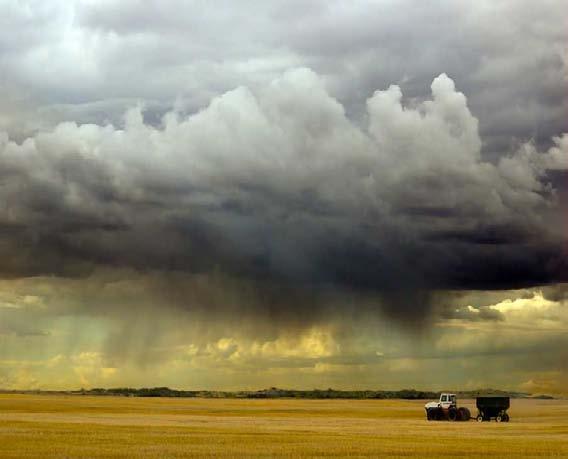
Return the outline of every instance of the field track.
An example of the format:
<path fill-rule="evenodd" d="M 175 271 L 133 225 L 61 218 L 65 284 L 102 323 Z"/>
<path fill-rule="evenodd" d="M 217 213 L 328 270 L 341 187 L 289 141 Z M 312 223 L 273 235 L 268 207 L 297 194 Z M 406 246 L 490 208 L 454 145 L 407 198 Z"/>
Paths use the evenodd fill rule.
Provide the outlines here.
<path fill-rule="evenodd" d="M 424 419 L 423 401 L 383 400 L 256 400 L 144 398 L 38 395 L 11 395 L 0 395 L 0 458 L 67 458 L 90 457 L 172 458 L 197 456 L 262 457 L 336 456 L 372 457 L 481 457 L 568 457 L 568 400 L 511 400 L 511 423 L 479 423 L 472 421 L 464 423 L 428 422 Z M 473 400 L 459 402 L 475 411 Z"/>

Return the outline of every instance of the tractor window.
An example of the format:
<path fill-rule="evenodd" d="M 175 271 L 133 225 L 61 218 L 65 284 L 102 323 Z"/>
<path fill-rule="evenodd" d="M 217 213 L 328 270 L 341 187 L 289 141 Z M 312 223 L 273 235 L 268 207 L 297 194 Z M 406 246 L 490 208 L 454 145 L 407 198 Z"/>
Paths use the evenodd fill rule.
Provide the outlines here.
<path fill-rule="evenodd" d="M 455 403 L 456 401 L 456 397 L 457 396 L 453 395 L 449 398 L 451 398 L 451 402 Z"/>
<path fill-rule="evenodd" d="M 446 395 L 442 395 L 441 401 L 444 402 L 448 401 L 447 400 L 447 396 Z"/>

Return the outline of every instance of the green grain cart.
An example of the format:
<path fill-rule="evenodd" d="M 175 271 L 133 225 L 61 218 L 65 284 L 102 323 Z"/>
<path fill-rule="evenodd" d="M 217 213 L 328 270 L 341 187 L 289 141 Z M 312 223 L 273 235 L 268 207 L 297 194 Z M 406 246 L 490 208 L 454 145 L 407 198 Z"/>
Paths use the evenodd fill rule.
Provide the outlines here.
<path fill-rule="evenodd" d="M 507 412 L 510 406 L 510 401 L 509 397 L 497 396 L 485 396 L 476 398 L 476 404 L 478 411 L 477 422 L 489 421 L 494 418 L 496 422 L 508 422 L 510 418 Z"/>

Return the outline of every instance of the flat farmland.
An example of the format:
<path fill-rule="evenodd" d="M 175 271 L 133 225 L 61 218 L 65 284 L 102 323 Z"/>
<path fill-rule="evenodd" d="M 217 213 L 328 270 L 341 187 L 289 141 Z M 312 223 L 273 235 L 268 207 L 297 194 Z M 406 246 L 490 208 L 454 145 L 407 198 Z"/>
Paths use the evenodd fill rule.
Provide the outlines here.
<path fill-rule="evenodd" d="M 479 456 L 508 457 L 568 457 L 568 400 L 511 400 L 511 423 L 443 422 L 427 422 L 424 418 L 423 401 L 387 400 L 308 400 L 286 399 L 270 400 L 102 397 L 55 395 L 25 395 L 3 394 L 0 398 L 0 457 L 52 458 L 101 457 L 168 458 L 203 456 L 256 457 L 322 457 L 326 456 L 435 457 Z M 474 401 L 466 400 L 461 403 L 474 411 Z"/>

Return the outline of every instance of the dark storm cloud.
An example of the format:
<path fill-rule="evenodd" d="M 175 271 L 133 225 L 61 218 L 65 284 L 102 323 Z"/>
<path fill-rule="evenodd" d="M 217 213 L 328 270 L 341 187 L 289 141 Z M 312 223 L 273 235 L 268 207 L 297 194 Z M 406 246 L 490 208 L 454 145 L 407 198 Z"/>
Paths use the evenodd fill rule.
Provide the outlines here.
<path fill-rule="evenodd" d="M 2 171 L 2 275 L 14 277 L 36 275 L 83 276 L 98 266 L 128 267 L 196 273 L 219 271 L 267 285 L 281 285 L 289 299 L 295 290 L 313 287 L 381 292 L 383 310 L 394 317 L 422 317 L 432 309 L 431 291 L 441 289 L 503 289 L 549 283 L 566 279 L 565 235 L 549 224 L 558 213 L 555 192 L 547 178 L 547 170 L 565 169 L 566 137 L 553 139 L 554 147 L 543 153 L 529 143 L 494 164 L 483 161 L 477 120 L 468 110 L 466 97 L 455 89 L 453 81 L 443 74 L 432 82 L 432 99 L 414 107 L 404 107 L 398 86 L 376 92 L 367 102 L 369 128 L 362 129 L 347 118 L 341 105 L 327 93 L 320 78 L 309 69 L 291 71 L 255 92 L 241 87 L 213 100 L 207 108 L 190 117 L 168 112 L 158 128 L 146 124 L 139 108 L 126 113 L 124 128 L 66 123 L 17 144 L 4 135 L 0 144 Z M 309 298 L 286 305 L 291 311 L 319 303 Z"/>
<path fill-rule="evenodd" d="M 0 96 L 0 124 L 11 136 L 0 135 L 0 247 L 2 276 L 17 277 L 35 275 L 84 276 L 101 266 L 200 273 L 218 270 L 261 284 L 281 285 L 292 297 L 294 289 L 314 288 L 381 292 L 386 313 L 409 318 L 412 311 L 430 312 L 432 289 L 516 288 L 567 279 L 565 235 L 560 225 L 565 198 L 566 138 L 566 26 L 561 2 L 438 2 L 430 6 L 420 2 L 218 2 L 97 2 L 6 3 L 0 35 Z M 122 111 L 141 99 L 146 110 L 131 109 L 123 120 Z M 317 304 L 318 300 L 304 298 L 298 305 Z"/>

